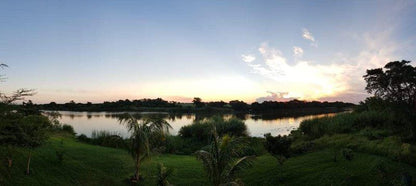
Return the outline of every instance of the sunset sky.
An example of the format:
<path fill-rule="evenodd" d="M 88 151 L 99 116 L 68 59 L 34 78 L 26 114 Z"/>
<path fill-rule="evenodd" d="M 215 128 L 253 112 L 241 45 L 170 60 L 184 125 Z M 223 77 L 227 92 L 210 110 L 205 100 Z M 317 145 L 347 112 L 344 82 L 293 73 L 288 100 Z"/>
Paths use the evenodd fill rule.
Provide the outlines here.
<path fill-rule="evenodd" d="M 0 84 L 0 92 L 9 93 L 19 88 L 33 88 L 38 93 L 30 99 L 37 103 L 66 102 L 73 100 L 77 102 L 99 102 L 123 99 L 160 98 L 175 101 L 189 102 L 194 97 L 200 97 L 205 101 L 222 100 L 227 101 L 237 99 L 248 102 L 270 100 L 286 100 L 295 99 L 359 102 L 369 95 L 364 91 L 365 83 L 362 78 L 366 69 L 380 67 L 392 60 L 416 60 L 416 1 L 307 1 L 223 1 L 175 1 L 1 1 L 0 2 L 0 62 L 9 65 L 0 72 L 8 78 Z"/>

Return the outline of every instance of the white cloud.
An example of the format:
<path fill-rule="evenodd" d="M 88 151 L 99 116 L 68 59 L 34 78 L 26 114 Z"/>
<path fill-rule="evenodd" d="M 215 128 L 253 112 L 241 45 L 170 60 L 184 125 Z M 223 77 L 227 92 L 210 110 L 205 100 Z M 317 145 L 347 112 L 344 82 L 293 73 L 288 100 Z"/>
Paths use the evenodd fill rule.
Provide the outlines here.
<path fill-rule="evenodd" d="M 295 57 L 302 57 L 304 52 L 302 48 L 295 46 L 293 48 L 293 52 Z"/>
<path fill-rule="evenodd" d="M 315 38 L 313 37 L 312 33 L 307 30 L 308 29 L 303 29 L 303 32 L 302 37 L 307 40 L 309 40 L 313 42 L 315 42 Z"/>
<path fill-rule="evenodd" d="M 311 46 L 318 47 L 318 44 L 317 44 L 315 39 L 311 32 L 310 32 L 306 29 L 304 28 L 303 30 L 302 37 L 307 40 L 311 41 Z"/>
<path fill-rule="evenodd" d="M 256 63 L 247 64 L 252 68 L 252 72 L 275 81 L 280 88 L 284 88 L 293 94 L 291 97 L 300 97 L 304 99 L 315 99 L 321 97 L 330 95 L 345 90 L 346 86 L 340 75 L 343 72 L 342 67 L 334 65 L 313 65 L 307 61 L 300 61 L 293 65 L 289 65 L 286 59 L 279 50 L 269 47 L 264 43 L 258 50 L 263 52 L 262 55 L 264 64 Z"/>
<path fill-rule="evenodd" d="M 257 50 L 262 54 L 265 54 L 266 51 L 265 50 L 263 47 L 261 47 Z M 262 46 L 264 44 L 263 42 Z"/>
<path fill-rule="evenodd" d="M 256 102 L 263 103 L 261 102 L 268 101 L 277 101 L 281 102 L 288 101 L 295 99 L 297 99 L 297 97 L 290 97 L 290 94 L 287 92 L 277 92 L 267 91 L 268 95 L 269 93 L 270 95 L 264 97 L 260 97 L 256 99 Z"/>
<path fill-rule="evenodd" d="M 276 93 L 266 97 L 261 97 L 262 100 L 279 98 L 283 96 L 290 97 L 296 97 L 309 100 L 313 99 L 336 100 L 341 100 L 357 102 L 368 96 L 364 89 L 365 83 L 362 77 L 365 73 L 366 69 L 378 68 L 383 66 L 390 61 L 397 60 L 393 54 L 397 51 L 400 45 L 390 40 L 392 30 L 385 30 L 381 32 L 361 34 L 355 38 L 363 48 L 357 53 L 346 55 L 340 53 L 334 54 L 333 60 L 327 62 L 327 64 L 317 64 L 310 60 L 296 60 L 289 63 L 284 55 L 277 49 L 270 47 L 265 43 L 261 44 L 258 50 L 261 56 L 261 61 L 247 64 L 252 68 L 252 72 L 273 81 L 267 88 L 268 90 L 275 89 L 283 90 L 291 95 L 285 95 Z M 300 50 L 294 47 L 293 52 L 295 56 L 304 52 Z"/>
<path fill-rule="evenodd" d="M 243 55 L 241 56 L 243 61 L 249 63 L 250 63 L 256 59 L 257 58 L 253 55 Z"/>

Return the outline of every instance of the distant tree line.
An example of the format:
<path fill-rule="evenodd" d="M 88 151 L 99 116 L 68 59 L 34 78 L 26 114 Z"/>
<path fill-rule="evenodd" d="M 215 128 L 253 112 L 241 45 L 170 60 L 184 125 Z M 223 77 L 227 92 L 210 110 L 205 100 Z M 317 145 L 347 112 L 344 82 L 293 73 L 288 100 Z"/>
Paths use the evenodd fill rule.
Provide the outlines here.
<path fill-rule="evenodd" d="M 287 102 L 269 101 L 261 102 L 263 103 L 255 102 L 250 104 L 239 100 L 233 100 L 228 102 L 221 101 L 203 102 L 201 98 L 194 98 L 193 103 L 183 103 L 171 101 L 167 101 L 160 98 L 155 99 L 125 100 L 112 101 L 112 102 L 107 101 L 102 103 L 93 103 L 89 102 L 85 103 L 77 103 L 73 101 L 66 103 L 60 104 L 53 102 L 46 104 L 35 105 L 38 109 L 45 110 L 55 110 L 78 111 L 151 111 L 174 112 L 181 112 L 185 113 L 200 112 L 243 113 L 251 113 L 255 114 L 266 113 L 276 113 L 284 111 L 291 111 L 295 110 L 304 111 L 321 111 L 325 109 L 333 111 L 337 111 L 352 107 L 355 105 L 351 103 L 338 102 L 328 102 L 292 100 Z"/>

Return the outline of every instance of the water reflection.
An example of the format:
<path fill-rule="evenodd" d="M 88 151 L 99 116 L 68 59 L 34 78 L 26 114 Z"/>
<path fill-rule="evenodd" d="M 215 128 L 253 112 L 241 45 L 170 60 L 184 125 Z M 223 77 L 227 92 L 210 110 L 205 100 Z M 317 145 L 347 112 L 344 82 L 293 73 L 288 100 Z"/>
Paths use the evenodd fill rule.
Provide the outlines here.
<path fill-rule="evenodd" d="M 118 133 L 124 137 L 128 137 L 128 132 L 125 126 L 121 125 L 118 120 L 123 113 L 119 112 L 78 112 L 60 111 L 61 116 L 60 121 L 73 126 L 75 130 L 78 134 L 84 134 L 91 137 L 92 132 L 95 131 L 105 130 L 110 132 L 114 132 Z M 266 133 L 270 133 L 273 135 L 285 135 L 289 134 L 291 130 L 295 129 L 299 126 L 300 122 L 306 119 L 309 119 L 335 115 L 335 113 L 330 113 L 326 114 L 322 114 L 302 116 L 287 117 L 267 115 L 260 115 L 238 114 L 237 115 L 227 114 L 221 115 L 226 118 L 236 117 L 243 120 L 247 126 L 250 135 L 253 136 L 261 137 Z M 142 112 L 138 113 L 132 112 L 128 112 L 131 114 L 136 114 L 140 117 L 145 115 L 153 117 L 160 117 L 166 120 L 172 127 L 170 133 L 176 135 L 181 127 L 192 123 L 193 121 L 206 119 L 214 115 L 200 114 L 173 114 L 157 112 Z"/>

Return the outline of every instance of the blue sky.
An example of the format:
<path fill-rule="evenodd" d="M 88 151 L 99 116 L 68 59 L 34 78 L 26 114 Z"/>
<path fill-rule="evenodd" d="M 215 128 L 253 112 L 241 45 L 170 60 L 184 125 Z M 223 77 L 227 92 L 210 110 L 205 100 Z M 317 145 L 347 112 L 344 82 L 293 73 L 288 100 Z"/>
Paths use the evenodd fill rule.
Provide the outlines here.
<path fill-rule="evenodd" d="M 151 98 L 161 97 L 170 100 L 187 101 L 197 96 L 206 101 L 240 99 L 248 102 L 267 100 L 286 100 L 294 98 L 313 100 L 336 100 L 358 102 L 366 97 L 362 76 L 366 69 L 380 67 L 389 61 L 405 59 L 414 61 L 416 45 L 416 1 L 198 1 L 181 1 L 4 1 L 0 1 L 0 62 L 10 66 L 0 72 L 8 77 L 0 86 L 0 92 L 9 93 L 18 88 L 34 88 L 38 93 L 29 99 L 39 103 L 76 101 L 83 102 L 89 101 L 100 102 L 107 100 Z"/>

